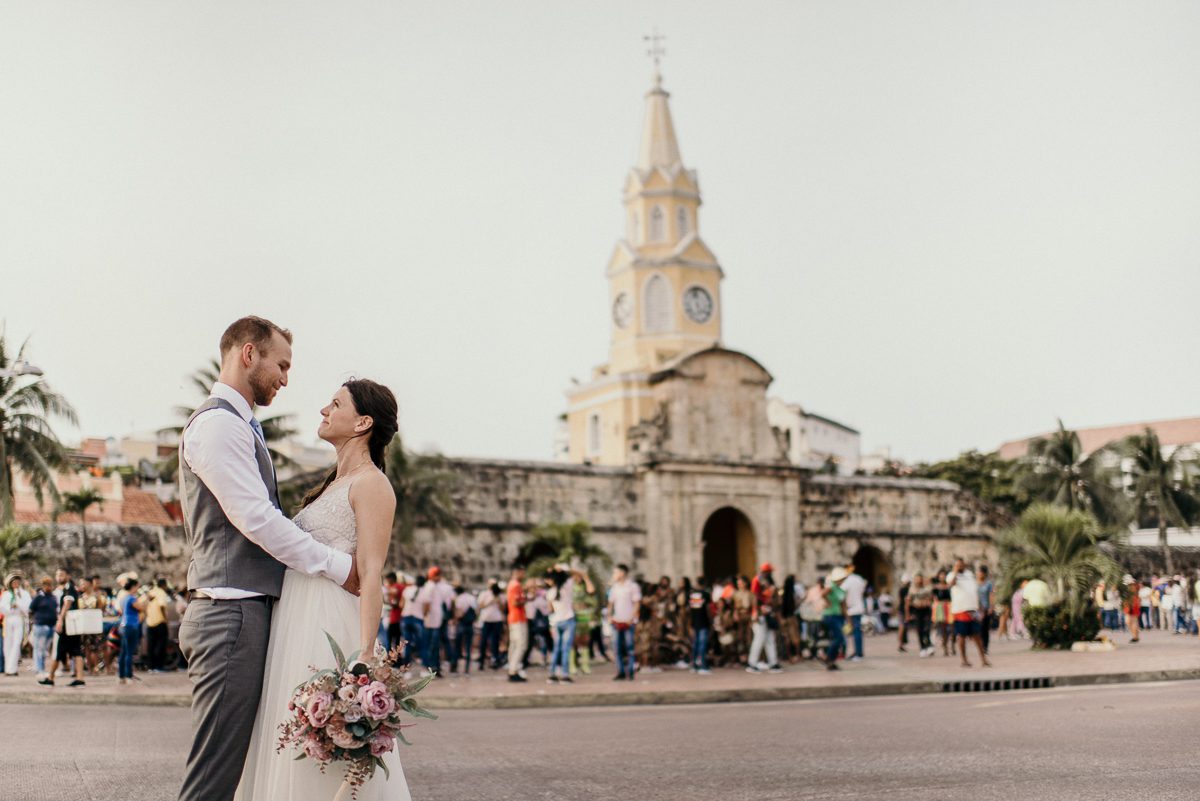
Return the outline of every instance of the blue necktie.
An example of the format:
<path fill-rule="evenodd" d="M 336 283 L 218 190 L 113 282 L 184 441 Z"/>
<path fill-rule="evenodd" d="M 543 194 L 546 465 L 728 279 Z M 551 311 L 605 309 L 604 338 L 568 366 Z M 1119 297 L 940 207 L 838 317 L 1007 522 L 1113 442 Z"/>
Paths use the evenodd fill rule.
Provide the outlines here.
<path fill-rule="evenodd" d="M 256 418 L 252 417 L 250 421 L 251 428 L 267 453 L 269 458 L 270 452 L 265 440 L 265 436 L 261 424 Z M 280 504 L 277 492 L 277 480 L 272 459 L 271 464 L 272 479 L 271 486 L 268 488 L 273 501 L 278 508 Z"/>
<path fill-rule="evenodd" d="M 257 419 L 252 417 L 250 420 L 250 425 L 262 445 L 266 448 L 265 435 L 262 427 L 260 423 Z"/>

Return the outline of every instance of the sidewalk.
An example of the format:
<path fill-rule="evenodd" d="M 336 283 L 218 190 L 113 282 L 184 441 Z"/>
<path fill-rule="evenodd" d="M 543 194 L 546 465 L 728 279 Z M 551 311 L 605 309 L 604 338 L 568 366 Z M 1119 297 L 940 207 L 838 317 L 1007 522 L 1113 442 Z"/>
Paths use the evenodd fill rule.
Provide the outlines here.
<path fill-rule="evenodd" d="M 528 673 L 528 684 L 509 683 L 505 674 L 489 671 L 435 681 L 421 696 L 427 706 L 435 710 L 738 702 L 989 690 L 1025 686 L 1060 686 L 1169 680 L 1200 679 L 1200 638 L 1150 631 L 1136 644 L 1127 644 L 1128 636 L 1117 634 L 1118 649 L 1104 654 L 1031 651 L 1027 642 L 992 642 L 992 668 L 979 668 L 977 654 L 969 653 L 975 668 L 962 668 L 956 656 L 919 659 L 912 645 L 908 654 L 898 654 L 894 636 L 867 638 L 865 660 L 842 664 L 842 671 L 828 672 L 816 661 L 787 666 L 781 674 L 749 674 L 740 668 L 717 669 L 708 677 L 669 667 L 657 673 L 642 670 L 633 682 L 612 681 L 615 670 L 610 663 L 596 662 L 591 676 L 579 676 L 572 685 L 547 684 L 545 670 L 535 665 Z M 183 673 L 142 674 L 133 685 L 119 686 L 115 677 L 91 677 L 84 688 L 69 688 L 60 674 L 58 687 L 39 686 L 24 666 L 19 678 L 0 677 L 0 703 L 118 704 L 188 706 L 190 686 Z"/>

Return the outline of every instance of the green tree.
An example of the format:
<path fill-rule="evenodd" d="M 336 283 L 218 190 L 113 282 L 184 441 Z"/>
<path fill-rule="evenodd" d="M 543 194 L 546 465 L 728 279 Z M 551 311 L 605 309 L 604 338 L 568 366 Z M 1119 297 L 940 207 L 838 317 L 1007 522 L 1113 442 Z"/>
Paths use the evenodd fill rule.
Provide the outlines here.
<path fill-rule="evenodd" d="M 1132 491 L 1135 512 L 1139 523 L 1151 522 L 1157 526 L 1164 565 L 1168 575 L 1175 575 L 1174 560 L 1167 542 L 1167 528 L 1171 525 L 1187 530 L 1200 512 L 1200 494 L 1194 474 L 1195 464 L 1183 458 L 1189 453 L 1182 448 L 1175 448 L 1169 456 L 1165 455 L 1157 434 L 1148 428 L 1141 434 L 1131 435 L 1122 441 L 1118 451 L 1131 460 L 1130 471 L 1133 481 Z"/>
<path fill-rule="evenodd" d="M 62 493 L 61 506 L 62 511 L 79 515 L 80 520 L 83 575 L 91 576 L 90 550 L 87 531 L 86 518 L 87 510 L 94 505 L 103 506 L 103 496 L 91 488 L 84 488 L 76 492 Z"/>
<path fill-rule="evenodd" d="M 295 464 L 294 460 L 282 453 L 273 446 L 286 440 L 297 433 L 294 415 L 282 414 L 259 419 L 274 466 L 277 471 Z M 211 359 L 206 364 L 192 373 L 188 378 L 188 382 L 196 391 L 201 402 L 209 397 L 213 385 L 219 380 L 220 364 L 216 359 Z M 160 433 L 170 432 L 182 437 L 186 422 L 199 406 L 175 406 L 174 413 L 183 420 L 181 424 L 160 429 Z M 165 477 L 174 477 L 178 469 L 178 449 L 161 462 L 158 467 L 158 472 Z"/>
<path fill-rule="evenodd" d="M 7 575 L 10 570 L 26 564 L 43 564 L 44 559 L 41 553 L 28 546 L 45 539 L 46 531 L 40 528 L 29 528 L 10 523 L 0 527 L 0 574 Z"/>
<path fill-rule="evenodd" d="M 952 459 L 930 464 L 922 464 L 914 468 L 913 476 L 951 481 L 985 501 L 1004 508 L 1012 515 L 1017 515 L 1028 506 L 1028 500 L 1018 487 L 1018 468 L 1015 462 L 1001 458 L 996 452 L 983 453 L 976 450 L 969 450 Z"/>
<path fill-rule="evenodd" d="M 1091 591 L 1100 580 L 1109 583 L 1119 582 L 1123 573 L 1121 566 L 1106 549 L 1121 549 L 1124 535 L 1102 525 L 1088 512 L 1045 503 L 1037 503 L 1028 508 L 1013 527 L 1003 531 L 997 536 L 1004 596 L 1023 580 L 1042 579 L 1051 589 L 1051 605 L 1061 605 L 1073 616 L 1083 615 L 1091 597 Z"/>
<path fill-rule="evenodd" d="M 1108 526 L 1123 526 L 1129 519 L 1128 503 L 1117 483 L 1118 468 L 1105 464 L 1111 454 L 1105 448 L 1085 456 L 1077 433 L 1066 429 L 1060 419 L 1058 431 L 1030 443 L 1028 456 L 1021 462 L 1017 488 L 1031 500 L 1060 505 L 1068 509 L 1089 512 L 1102 524 Z"/>
<path fill-rule="evenodd" d="M 592 539 L 592 529 L 588 521 L 578 520 L 570 523 L 560 522 L 546 522 L 533 529 L 520 550 L 520 560 L 525 563 L 530 574 L 536 576 L 543 576 L 557 563 L 566 563 L 586 570 L 594 585 L 599 589 L 605 582 L 602 569 L 611 568 L 613 561 L 609 554 Z"/>
<path fill-rule="evenodd" d="M 47 490 L 53 500 L 58 498 L 54 476 L 55 472 L 65 466 L 67 452 L 50 426 L 50 418 L 59 418 L 72 425 L 77 424 L 77 416 L 70 404 L 39 377 L 19 376 L 8 378 L 0 377 L 0 524 L 14 520 L 14 473 L 20 471 L 29 482 L 40 505 Z M 0 371 L 25 358 L 28 341 L 22 344 L 15 355 L 10 357 L 4 336 L 0 332 Z"/>
<path fill-rule="evenodd" d="M 422 524 L 435 531 L 456 531 L 460 528 L 452 495 L 461 483 L 460 476 L 450 468 L 445 458 L 438 454 L 422 454 L 409 451 L 405 448 L 401 436 L 397 433 L 389 446 L 386 459 L 386 473 L 396 495 L 397 503 L 393 535 L 396 544 L 411 544 L 416 527 Z"/>

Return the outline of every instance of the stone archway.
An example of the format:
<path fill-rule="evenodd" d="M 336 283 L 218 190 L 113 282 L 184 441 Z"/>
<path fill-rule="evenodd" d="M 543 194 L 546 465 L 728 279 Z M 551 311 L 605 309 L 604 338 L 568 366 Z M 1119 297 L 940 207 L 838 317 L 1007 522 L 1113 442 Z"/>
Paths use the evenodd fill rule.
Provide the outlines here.
<path fill-rule="evenodd" d="M 863 577 L 874 590 L 877 595 L 887 590 L 892 591 L 892 567 L 890 559 L 879 548 L 869 545 L 863 545 L 855 553 L 852 560 L 856 572 Z"/>
<path fill-rule="evenodd" d="M 704 576 L 713 580 L 723 580 L 733 575 L 753 576 L 756 571 L 757 544 L 753 526 L 746 515 L 734 507 L 723 507 L 713 512 L 705 523 L 702 536 L 703 546 L 702 568 Z"/>

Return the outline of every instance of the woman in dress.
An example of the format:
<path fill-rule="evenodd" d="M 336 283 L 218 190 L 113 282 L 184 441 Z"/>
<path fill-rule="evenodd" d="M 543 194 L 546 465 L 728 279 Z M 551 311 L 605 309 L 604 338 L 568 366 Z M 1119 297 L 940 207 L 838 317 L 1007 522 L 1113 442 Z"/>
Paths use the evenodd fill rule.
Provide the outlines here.
<path fill-rule="evenodd" d="M 327 631 L 347 655 L 357 650 L 369 655 L 375 651 L 383 600 L 381 579 L 395 513 L 395 494 L 385 474 L 385 450 L 398 430 L 397 402 L 389 389 L 366 379 L 346 381 L 322 412 L 318 435 L 336 448 L 337 464 L 322 484 L 305 498 L 294 522 L 324 544 L 356 555 L 362 596 L 355 598 L 331 581 L 287 570 L 281 595 L 273 614 L 263 690 L 249 752 L 236 798 L 240 801 L 329 801 L 350 796 L 341 765 L 331 764 L 324 774 L 311 759 L 296 760 L 293 752 L 276 753 L 278 726 L 288 715 L 287 706 L 294 688 L 311 676 L 311 667 L 332 668 L 335 662 L 325 635 Z M 411 797 L 395 749 L 383 756 L 391 777 L 379 771 L 357 791 L 359 801 L 405 801 Z"/>
<path fill-rule="evenodd" d="M 938 633 L 944 656 L 949 656 L 953 653 L 957 653 L 955 640 L 952 631 L 952 621 L 950 613 L 950 605 L 951 597 L 950 588 L 947 582 L 947 570 L 938 570 L 932 586 L 935 601 L 933 609 L 932 621 Z"/>
<path fill-rule="evenodd" d="M 14 572 L 6 578 L 3 590 L 0 594 L 0 613 L 4 620 L 4 658 L 3 663 L 5 675 L 18 676 L 18 666 L 23 644 L 28 633 L 26 625 L 32 599 L 28 591 L 24 589 L 23 575 Z"/>

